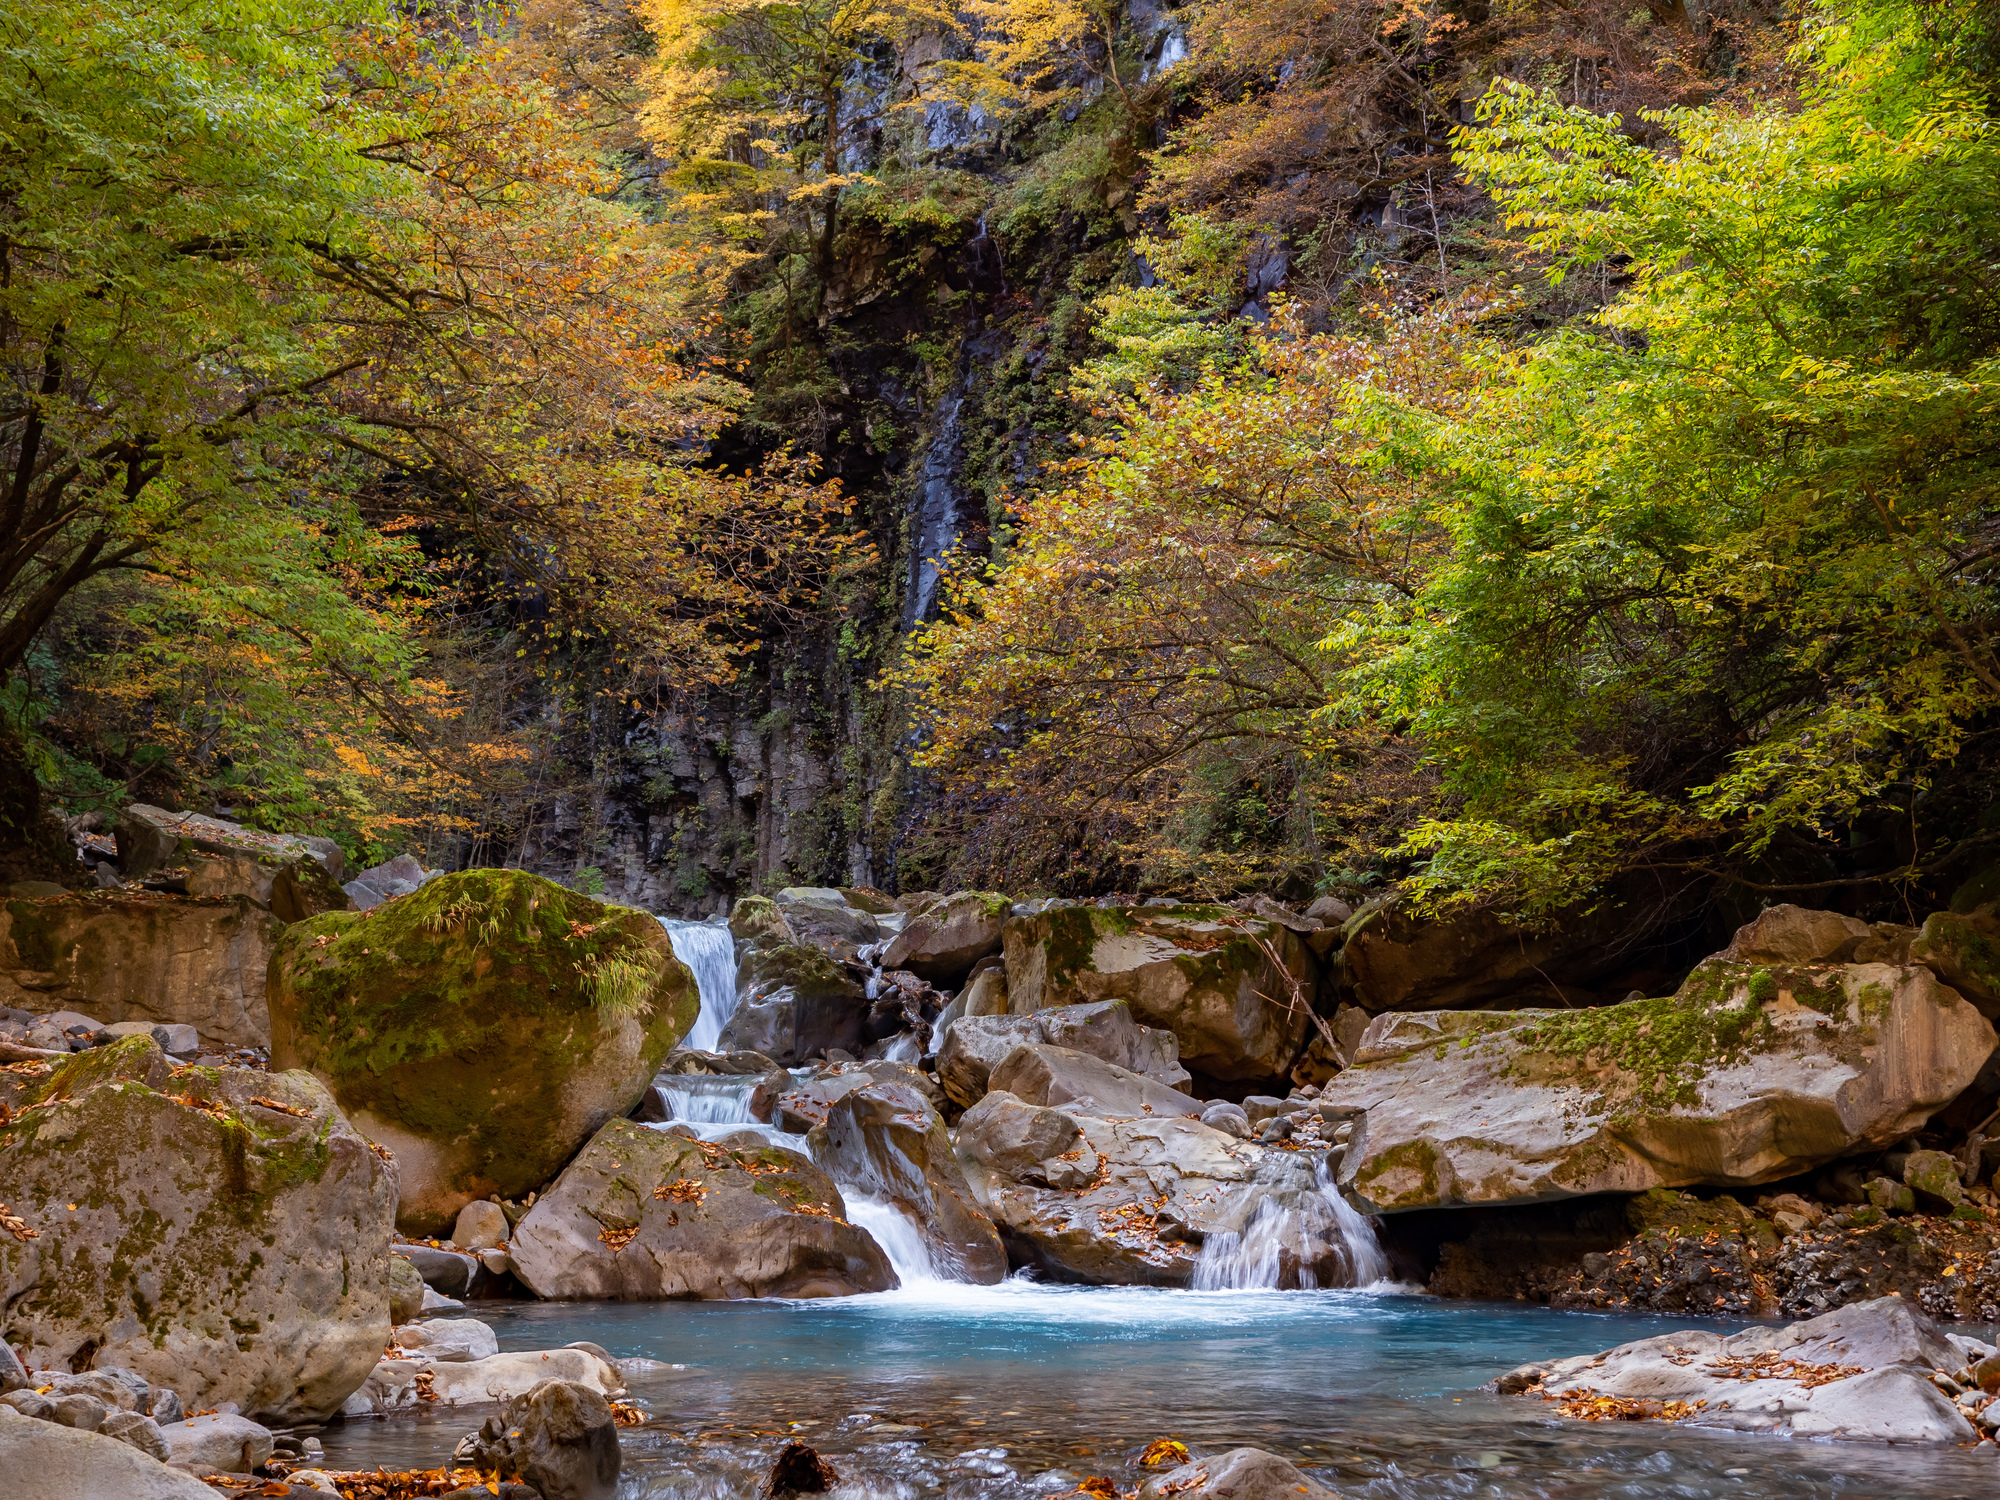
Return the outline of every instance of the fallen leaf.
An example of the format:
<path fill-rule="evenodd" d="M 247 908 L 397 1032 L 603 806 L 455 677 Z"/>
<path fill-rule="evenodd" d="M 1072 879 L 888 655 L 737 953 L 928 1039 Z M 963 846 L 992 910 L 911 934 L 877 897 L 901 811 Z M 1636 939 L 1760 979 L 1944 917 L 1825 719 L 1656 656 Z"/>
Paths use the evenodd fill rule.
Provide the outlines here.
<path fill-rule="evenodd" d="M 1166 1438 L 1155 1439 L 1146 1449 L 1138 1462 L 1144 1467 L 1182 1466 L 1190 1461 L 1189 1451 L 1182 1442 Z"/>

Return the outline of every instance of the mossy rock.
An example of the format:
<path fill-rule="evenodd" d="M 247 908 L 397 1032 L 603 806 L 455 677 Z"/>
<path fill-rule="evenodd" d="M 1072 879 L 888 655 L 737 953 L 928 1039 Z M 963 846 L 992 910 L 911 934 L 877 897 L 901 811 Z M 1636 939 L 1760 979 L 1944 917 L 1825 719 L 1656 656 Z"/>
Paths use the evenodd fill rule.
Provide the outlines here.
<path fill-rule="evenodd" d="M 1992 908 L 1984 907 L 1971 913 L 1935 912 L 1929 915 L 1911 946 L 1911 959 L 1930 967 L 1940 978 L 1991 1018 L 2000 1016 L 2000 922 Z"/>
<path fill-rule="evenodd" d="M 728 925 L 733 939 L 757 946 L 783 946 L 793 942 L 793 936 L 777 903 L 766 896 L 747 896 L 739 899 L 732 909 Z"/>
<path fill-rule="evenodd" d="M 35 1367 L 127 1368 L 178 1392 L 191 1409 L 231 1402 L 260 1421 L 288 1424 L 329 1417 L 373 1369 L 389 1329 L 388 1243 L 396 1201 L 395 1173 L 341 1115 L 326 1087 L 307 1073 L 171 1066 L 149 1037 L 134 1037 L 70 1060 L 42 1083 L 42 1105 L 0 1127 L 0 1192 L 33 1237 L 0 1236 L 0 1334 Z"/>
<path fill-rule="evenodd" d="M 402 1175 L 398 1227 L 414 1235 L 445 1232 L 465 1202 L 494 1195 L 515 1199 L 546 1184 L 603 1123 L 630 1111 L 668 1053 L 691 1027 L 700 1007 L 697 986 L 656 919 L 637 910 L 608 906 L 524 871 L 478 870 L 439 877 L 409 895 L 360 913 L 327 913 L 290 927 L 272 958 L 270 978 L 274 1067 L 305 1067 L 325 1082 L 358 1129 L 394 1152 Z"/>
<path fill-rule="evenodd" d="M 1304 1048 L 1319 969 L 1300 937 L 1280 925 L 1228 907 L 1190 904 L 1171 908 L 1066 906 L 1008 921 L 1004 933 L 1009 1010 L 1016 1014 L 1094 1001 L 1124 999 L 1140 1023 L 1171 1031 L 1178 1040 L 1180 1064 L 1212 1079 L 1273 1084 L 1285 1077 Z"/>

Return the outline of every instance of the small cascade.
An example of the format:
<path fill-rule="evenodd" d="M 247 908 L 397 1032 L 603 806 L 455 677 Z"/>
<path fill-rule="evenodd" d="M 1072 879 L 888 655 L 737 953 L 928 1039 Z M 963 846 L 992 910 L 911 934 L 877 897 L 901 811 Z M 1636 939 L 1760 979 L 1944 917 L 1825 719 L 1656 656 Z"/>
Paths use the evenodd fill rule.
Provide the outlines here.
<path fill-rule="evenodd" d="M 940 1274 L 923 1235 L 909 1217 L 891 1203 L 851 1188 L 843 1183 L 841 1187 L 850 1222 L 866 1231 L 882 1249 L 896 1273 L 903 1289 L 956 1282 L 960 1278 Z"/>
<path fill-rule="evenodd" d="M 737 1005 L 735 945 L 726 924 L 697 922 L 660 917 L 676 955 L 692 972 L 697 982 L 701 1008 L 694 1025 L 683 1041 L 685 1047 L 705 1051 L 716 1050 L 723 1028 L 734 1013 Z"/>
<path fill-rule="evenodd" d="M 1391 1272 L 1370 1220 L 1346 1202 L 1323 1161 L 1315 1167 L 1314 1190 L 1303 1194 L 1273 1192 L 1260 1199 L 1243 1230 L 1210 1233 L 1203 1245 L 1191 1284 L 1195 1290 L 1267 1290 L 1287 1287 L 1318 1289 L 1326 1272 L 1333 1272 L 1327 1286 L 1364 1287 L 1387 1279 Z"/>
<path fill-rule="evenodd" d="M 654 1083 L 672 1110 L 672 1122 L 697 1126 L 704 1125 L 755 1126 L 759 1123 L 750 1112 L 749 1100 L 759 1079 L 752 1077 L 692 1075 L 660 1075 Z"/>

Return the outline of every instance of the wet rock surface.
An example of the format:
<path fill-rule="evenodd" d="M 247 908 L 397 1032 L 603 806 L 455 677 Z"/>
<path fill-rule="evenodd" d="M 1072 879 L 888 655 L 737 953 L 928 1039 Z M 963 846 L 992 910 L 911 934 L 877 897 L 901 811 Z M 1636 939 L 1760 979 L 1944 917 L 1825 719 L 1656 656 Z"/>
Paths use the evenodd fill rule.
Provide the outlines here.
<path fill-rule="evenodd" d="M 1978 1441 L 1975 1419 L 1984 1415 L 1954 1402 L 1952 1373 L 1966 1370 L 1967 1353 L 1901 1299 L 1890 1297 L 1854 1305 L 1783 1329 L 1754 1328 L 1727 1337 L 1705 1329 L 1666 1334 L 1591 1355 L 1524 1366 L 1498 1378 L 1495 1390 L 1552 1401 L 1568 1415 L 1657 1419 L 1748 1431 L 1890 1443 L 1961 1443 Z"/>
<path fill-rule="evenodd" d="M 897 1281 L 882 1251 L 867 1234 L 847 1222 L 844 1201 L 829 1176 L 803 1157 L 778 1147 L 735 1149 L 617 1120 L 604 1127 L 516 1228 L 511 1250 L 517 1275 L 538 1297 L 631 1299 L 836 1296 L 891 1288 Z"/>
<path fill-rule="evenodd" d="M 1178 1043 L 1171 1032 L 1137 1024 L 1126 1001 L 1111 1001 L 1085 1005 L 1052 1008 L 1024 1015 L 967 1015 L 948 1026 L 937 1056 L 938 1079 L 945 1092 L 961 1107 L 969 1107 L 987 1092 L 991 1072 L 1015 1046 L 1024 1043 L 1046 1043 L 1088 1054 L 1177 1090 L 1190 1081 L 1187 1071 L 1178 1064 Z"/>

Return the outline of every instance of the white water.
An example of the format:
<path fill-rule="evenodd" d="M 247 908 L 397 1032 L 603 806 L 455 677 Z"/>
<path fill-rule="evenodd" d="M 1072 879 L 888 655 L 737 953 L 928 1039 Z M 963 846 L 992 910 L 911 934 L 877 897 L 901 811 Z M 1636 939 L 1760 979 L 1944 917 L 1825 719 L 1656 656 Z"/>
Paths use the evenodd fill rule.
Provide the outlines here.
<path fill-rule="evenodd" d="M 716 1050 L 721 1033 L 737 1007 L 735 943 L 726 925 L 660 917 L 676 956 L 692 971 L 698 986 L 701 1006 L 695 1024 L 683 1041 L 685 1047 L 705 1051 Z"/>
<path fill-rule="evenodd" d="M 849 1221 L 867 1232 L 884 1251 L 905 1291 L 919 1286 L 962 1284 L 960 1278 L 940 1272 L 920 1231 L 907 1215 L 890 1203 L 840 1184 Z"/>
<path fill-rule="evenodd" d="M 1191 1283 L 1193 1290 L 1270 1290 L 1279 1285 L 1282 1251 L 1313 1239 L 1340 1243 L 1348 1271 L 1346 1286 L 1365 1287 L 1389 1280 L 1390 1268 L 1371 1223 L 1341 1196 L 1323 1160 L 1314 1171 L 1318 1196 L 1294 1209 L 1272 1195 L 1260 1201 L 1244 1231 L 1210 1234 L 1204 1242 Z M 1298 1272 L 1302 1289 L 1314 1289 L 1314 1271 L 1302 1265 Z"/>

